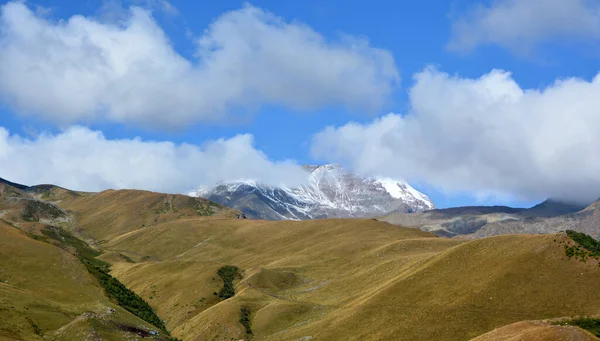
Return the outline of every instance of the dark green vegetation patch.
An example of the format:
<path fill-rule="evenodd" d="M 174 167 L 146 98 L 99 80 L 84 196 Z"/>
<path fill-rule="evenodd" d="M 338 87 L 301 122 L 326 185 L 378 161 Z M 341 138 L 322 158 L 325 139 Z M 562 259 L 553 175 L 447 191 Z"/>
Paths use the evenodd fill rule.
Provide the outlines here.
<path fill-rule="evenodd" d="M 30 222 L 38 222 L 42 218 L 48 218 L 55 219 L 64 216 L 64 212 L 55 206 L 49 203 L 43 201 L 33 200 L 27 200 L 22 215 L 24 220 Z"/>
<path fill-rule="evenodd" d="M 588 331 L 598 337 L 600 337 L 600 319 L 596 318 L 587 318 L 578 318 L 566 321 L 557 322 L 556 325 L 562 325 L 566 324 L 579 327 Z"/>
<path fill-rule="evenodd" d="M 570 230 L 565 231 L 569 237 L 574 241 L 584 248 L 589 251 L 594 255 L 600 255 L 600 242 L 596 240 L 587 234 L 574 231 Z"/>
<path fill-rule="evenodd" d="M 128 311 L 145 321 L 153 325 L 169 335 L 169 333 L 161 319 L 157 316 L 153 309 L 139 296 L 124 285 L 117 279 L 109 274 L 110 268 L 109 264 L 96 258 L 102 253 L 92 248 L 86 243 L 64 230 L 54 227 L 47 226 L 42 230 L 42 234 L 46 237 L 44 241 L 58 246 L 66 250 L 75 249 L 74 255 L 85 265 L 89 273 L 94 276 L 104 289 L 106 294 L 109 298 Z M 177 340 L 171 338 L 168 340 Z M 39 240 L 42 238 L 35 238 Z"/>
<path fill-rule="evenodd" d="M 109 264 L 103 261 L 96 259 L 96 257 L 101 255 L 100 252 L 88 246 L 88 244 L 66 231 L 56 227 L 47 226 L 41 230 L 42 234 L 47 238 L 34 238 L 38 240 L 42 240 L 58 246 L 66 250 L 70 248 L 76 249 L 74 254 L 86 267 L 88 264 L 108 270 L 109 268 Z"/>
<path fill-rule="evenodd" d="M 587 261 L 588 258 L 593 258 L 598 259 L 600 256 L 600 242 L 596 240 L 587 234 L 574 231 L 570 230 L 567 230 L 566 233 L 569 238 L 573 240 L 577 244 L 574 246 L 564 245 L 565 253 L 568 258 L 574 257 L 582 261 Z"/>
<path fill-rule="evenodd" d="M 194 208 L 197 214 L 201 216 L 210 216 L 214 214 L 219 207 L 218 205 L 212 202 L 207 200 L 203 200 L 196 198 L 192 198 L 191 196 L 188 200 L 188 205 L 189 205 Z"/>
<path fill-rule="evenodd" d="M 139 296 L 122 284 L 120 281 L 109 274 L 101 267 L 97 267 L 92 265 L 86 264 L 89 272 L 98 280 L 105 290 L 106 294 L 112 299 L 113 299 L 121 306 L 133 314 L 139 317 L 145 321 L 155 326 L 165 332 L 167 332 L 166 327 L 150 306 Z"/>
<path fill-rule="evenodd" d="M 217 271 L 217 275 L 220 276 L 223 281 L 223 287 L 217 296 L 224 300 L 232 297 L 235 295 L 235 291 L 234 287 L 233 282 L 236 278 L 242 278 L 241 273 L 239 268 L 231 265 L 227 265 L 222 267 Z"/>
<path fill-rule="evenodd" d="M 244 326 L 247 335 L 252 335 L 253 333 L 251 327 L 251 322 L 250 318 L 251 310 L 247 307 L 242 307 L 240 310 L 240 317 L 239 322 Z"/>
<path fill-rule="evenodd" d="M 36 334 L 40 336 L 43 336 L 43 333 L 40 327 L 35 323 L 33 321 L 31 318 L 27 317 L 26 319 L 31 326 L 33 330 L 35 333 Z"/>

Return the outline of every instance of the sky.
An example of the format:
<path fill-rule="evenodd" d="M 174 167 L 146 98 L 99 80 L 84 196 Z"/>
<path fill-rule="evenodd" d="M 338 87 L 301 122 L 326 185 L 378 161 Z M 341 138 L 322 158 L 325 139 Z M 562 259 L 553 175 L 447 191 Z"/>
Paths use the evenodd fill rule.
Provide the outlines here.
<path fill-rule="evenodd" d="M 336 162 L 359 174 L 403 179 L 429 196 L 438 207 L 473 205 L 508 205 L 526 207 L 548 198 L 587 202 L 600 197 L 600 0 L 389 1 L 305 1 L 63 0 L 1 1 L 0 14 L 0 177 L 26 184 L 51 183 L 77 190 L 98 191 L 111 188 L 132 188 L 181 194 L 222 181 L 246 178 L 276 185 L 297 186 L 307 179 L 300 165 Z"/>

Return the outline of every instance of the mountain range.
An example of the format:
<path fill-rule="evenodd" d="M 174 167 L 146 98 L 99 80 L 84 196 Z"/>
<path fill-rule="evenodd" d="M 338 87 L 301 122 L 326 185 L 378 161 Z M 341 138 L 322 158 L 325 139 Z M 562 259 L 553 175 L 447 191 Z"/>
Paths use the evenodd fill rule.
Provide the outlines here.
<path fill-rule="evenodd" d="M 476 238 L 504 234 L 527 234 L 556 233 L 570 229 L 588 234 L 596 238 L 600 238 L 600 202 L 597 201 L 589 205 L 565 202 L 549 199 L 530 208 L 515 208 L 503 206 L 473 206 L 438 209 L 410 214 L 395 212 L 377 218 L 398 225 L 414 227 L 446 237 L 458 236 Z"/>
<path fill-rule="evenodd" d="M 295 188 L 267 185 L 252 181 L 234 181 L 222 183 L 212 188 L 194 191 L 189 194 L 196 197 L 202 197 L 225 206 L 240 210 L 250 219 L 279 220 L 299 220 L 333 218 L 375 218 L 398 225 L 418 228 L 445 237 L 459 237 L 476 238 L 506 234 L 533 234 L 556 233 L 569 229 L 585 233 L 600 239 L 600 203 L 596 202 L 590 205 L 572 203 L 554 199 L 549 199 L 529 208 L 515 208 L 504 206 L 471 206 L 436 209 L 432 201 L 424 194 L 416 190 L 404 181 L 374 177 L 363 177 L 349 172 L 337 164 L 318 166 L 304 166 L 307 173 L 307 184 Z"/>
<path fill-rule="evenodd" d="M 216 187 L 191 191 L 190 196 L 202 197 L 226 206 L 240 210 L 249 218 L 272 220 L 300 220 L 326 218 L 373 217 L 392 212 L 418 212 L 436 208 L 431 200 L 424 194 L 416 190 L 404 181 L 377 177 L 363 177 L 349 172 L 336 163 L 318 166 L 303 166 L 307 173 L 307 184 L 295 188 L 268 185 L 252 181 L 235 181 L 220 183 Z"/>

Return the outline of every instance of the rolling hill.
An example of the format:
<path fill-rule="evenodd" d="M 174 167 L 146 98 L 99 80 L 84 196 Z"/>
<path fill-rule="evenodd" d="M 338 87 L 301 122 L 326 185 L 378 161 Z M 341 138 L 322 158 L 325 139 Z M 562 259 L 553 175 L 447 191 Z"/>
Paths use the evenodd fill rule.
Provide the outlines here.
<path fill-rule="evenodd" d="M 146 330 L 153 328 L 123 309 L 106 295 L 69 249 L 37 240 L 54 220 L 58 229 L 88 242 L 99 254 L 93 261 L 109 263 L 112 275 L 147 302 L 175 336 L 184 340 L 456 340 L 491 340 L 489 335 L 527 336 L 539 328 L 553 332 L 561 328 L 550 326 L 533 326 L 527 321 L 600 315 L 600 291 L 594 289 L 600 280 L 600 263 L 592 257 L 585 260 L 565 256 L 565 246 L 574 244 L 566 234 L 526 235 L 506 235 L 471 240 L 442 238 L 418 229 L 402 227 L 371 219 L 331 219 L 300 221 L 267 221 L 242 219 L 241 213 L 203 199 L 141 191 L 111 191 L 61 196 L 47 203 L 67 216 L 55 218 L 40 215 L 37 210 L 46 211 L 44 205 L 34 205 L 32 222 L 24 219 L 25 207 L 6 197 L 20 196 L 39 201 L 48 195 L 43 191 L 34 195 L 4 184 L 2 206 L 4 223 L 3 256 L 10 260 L 10 267 L 2 266 L 0 275 L 23 290 L 0 284 L 0 309 L 11 309 L 9 323 L 0 326 L 0 336 L 39 340 L 29 317 L 47 336 L 58 335 L 63 326 L 78 326 L 83 318 L 85 327 L 73 327 L 73 333 L 96 333 L 98 340 L 125 340 L 127 331 L 113 326 L 132 323 Z M 105 316 L 99 317 L 106 307 L 115 309 L 114 322 L 103 323 Z M 595 339 L 580 329 L 569 326 L 569 334 Z M 222 293 L 228 285 L 236 291 L 234 296 L 223 300 Z M 32 292 L 44 303 L 37 307 L 29 297 Z M 223 268 L 232 273 L 226 278 Z"/>
<path fill-rule="evenodd" d="M 529 341 L 560 340 L 594 341 L 599 339 L 592 334 L 577 327 L 561 325 L 556 325 L 543 321 L 527 321 L 516 323 L 496 329 L 479 337 L 474 338 L 470 341 L 508 341 L 512 340 Z"/>
<path fill-rule="evenodd" d="M 60 247 L 36 239 L 0 219 L 0 258 L 2 262 L 0 269 L 0 340 L 66 340 L 128 340 L 139 336 L 138 331 L 155 331 L 155 327 L 138 318 L 116 304 L 103 294 L 103 290 L 76 257 Z M 154 340 L 167 340 L 157 336 Z"/>

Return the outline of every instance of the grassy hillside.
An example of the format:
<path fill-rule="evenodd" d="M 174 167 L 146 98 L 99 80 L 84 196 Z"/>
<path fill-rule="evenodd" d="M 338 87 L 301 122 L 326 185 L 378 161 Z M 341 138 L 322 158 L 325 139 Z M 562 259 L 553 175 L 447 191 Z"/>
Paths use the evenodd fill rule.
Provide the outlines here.
<path fill-rule="evenodd" d="M 465 340 L 510 323 L 530 319 L 599 314 L 600 292 L 580 289 L 593 287 L 600 278 L 599 265 L 566 258 L 561 240 L 567 236 L 545 235 L 504 236 L 467 242 L 440 238 L 415 229 L 407 229 L 372 220 L 329 220 L 298 222 L 280 222 L 185 219 L 126 233 L 102 245 L 109 250 L 125 254 L 135 262 L 118 261 L 113 267 L 115 275 L 157 307 L 159 314 L 167 318 L 169 328 L 186 340 L 245 338 L 244 328 L 239 322 L 240 309 L 250 308 L 253 336 L 260 340 L 299 340 L 310 336 L 314 340 Z M 216 272 L 227 263 L 244 269 L 244 278 L 236 284 L 236 296 L 223 302 L 215 294 L 224 286 Z"/>
<path fill-rule="evenodd" d="M 540 321 L 527 321 L 525 322 L 520 322 L 499 328 L 471 340 L 472 341 L 509 341 L 513 340 L 526 341 L 565 340 L 592 341 L 600 340 L 593 335 L 579 328 L 561 325 L 553 325 L 549 323 Z"/>
<path fill-rule="evenodd" d="M 544 326 L 521 324 L 519 328 L 505 327 L 520 321 L 600 315 L 600 291 L 594 289 L 600 280 L 600 267 L 594 258 L 567 257 L 564 246 L 575 243 L 565 235 L 514 235 L 472 240 L 439 238 L 429 233 L 369 219 L 332 219 L 300 222 L 288 221 L 271 222 L 236 219 L 238 212 L 201 199 L 139 191 L 107 191 L 96 194 L 75 194 L 56 192 L 54 202 L 69 216 L 62 229 L 87 238 L 102 254 L 97 259 L 111 263 L 111 274 L 144 299 L 176 336 L 186 340 L 469 340 L 493 332 L 519 337 L 567 329 L 575 335 L 590 336 L 575 327 Z M 0 336 L 36 340 L 38 331 L 48 337 L 77 339 L 84 333 L 96 333 L 106 340 L 126 339 L 123 328 L 117 326 L 144 323 L 109 300 L 78 259 L 55 246 L 34 240 L 14 227 L 4 224 L 2 249 L 11 265 L 1 268 L 0 277 L 6 277 L 11 288 L 0 282 L 0 297 L 3 309 L 14 306 L 0 330 Z M 20 219 L 16 224 L 21 230 L 44 236 L 43 222 Z M 24 208 L 7 199 L 1 207 L 5 218 L 17 219 Z M 106 315 L 107 307 L 114 309 L 114 313 Z"/>
<path fill-rule="evenodd" d="M 223 285 L 216 271 L 223 265 L 233 264 L 245 271 L 244 280 L 238 286 L 238 291 L 259 298 L 250 300 L 256 305 L 255 311 L 269 304 L 267 309 L 293 307 L 307 312 L 328 310 L 330 306 L 351 298 L 353 292 L 361 292 L 369 283 L 383 281 L 392 275 L 393 264 L 386 260 L 386 245 L 391 248 L 398 247 L 415 254 L 410 260 L 402 254 L 403 262 L 414 262 L 422 254 L 430 254 L 458 242 L 440 239 L 418 230 L 405 229 L 370 220 L 341 220 L 298 222 L 278 222 L 215 220 L 211 221 L 183 221 L 133 232 L 106 244 L 107 248 L 121 251 L 129 250 L 128 255 L 141 263 L 120 262 L 113 267 L 115 274 L 152 303 L 157 303 L 159 315 L 169 317 L 169 328 L 197 333 L 202 326 L 184 321 L 210 308 L 211 313 L 219 299 L 212 293 L 218 293 Z M 233 322 L 237 321 L 240 304 L 236 295 L 230 314 Z M 349 278 L 328 277 L 331 272 L 353 271 Z M 270 328 L 276 326 L 276 320 L 269 320 Z M 354 286 L 347 286 L 350 279 Z"/>
<path fill-rule="evenodd" d="M 0 333 L 0 340 L 82 340 L 86 339 L 105 340 L 124 340 L 137 336 L 137 330 L 148 331 L 155 329 L 113 303 L 104 295 L 103 290 L 76 257 L 64 250 L 48 243 L 36 240 L 14 227 L 0 220 L 0 258 L 2 262 L 0 269 Z"/>
<path fill-rule="evenodd" d="M 222 206 L 201 198 L 194 198 L 182 195 L 171 195 L 144 191 L 124 190 L 116 191 L 110 190 L 104 192 L 87 195 L 68 197 L 63 197 L 60 206 L 74 213 L 76 221 L 77 230 L 98 241 L 108 240 L 124 233 L 188 217 L 235 218 L 240 212 Z"/>
<path fill-rule="evenodd" d="M 457 246 L 439 254 L 409 274 L 397 277 L 396 281 L 380 289 L 375 295 L 355 306 L 351 313 L 334 315 L 311 327 L 318 331 L 321 326 L 324 330 L 316 335 L 325 339 L 336 339 L 341 335 L 346 335 L 348 340 L 358 340 L 368 338 L 383 340 L 465 340 L 506 324 L 523 320 L 578 315 L 595 315 L 600 313 L 597 303 L 600 295 L 596 290 L 590 290 L 600 278 L 597 262 L 580 263 L 566 258 L 562 246 L 553 240 L 567 237 L 547 235 L 538 236 L 521 235 L 496 237 L 474 241 Z M 362 331 L 356 327 L 362 324 L 370 327 Z M 334 328 L 325 328 L 326 324 L 334 325 Z"/>
<path fill-rule="evenodd" d="M 95 258 L 102 252 L 91 248 L 84 242 L 68 232 L 72 224 L 71 214 L 41 197 L 51 199 L 78 197 L 85 194 L 73 194 L 69 191 L 53 186 L 42 186 L 28 187 L 23 191 L 6 183 L 0 183 L 0 258 L 2 262 L 0 269 L 0 334 L 1 340 L 84 340 L 120 340 L 133 339 L 142 336 L 157 340 L 171 340 L 161 321 L 141 299 L 108 274 L 108 264 Z"/>

